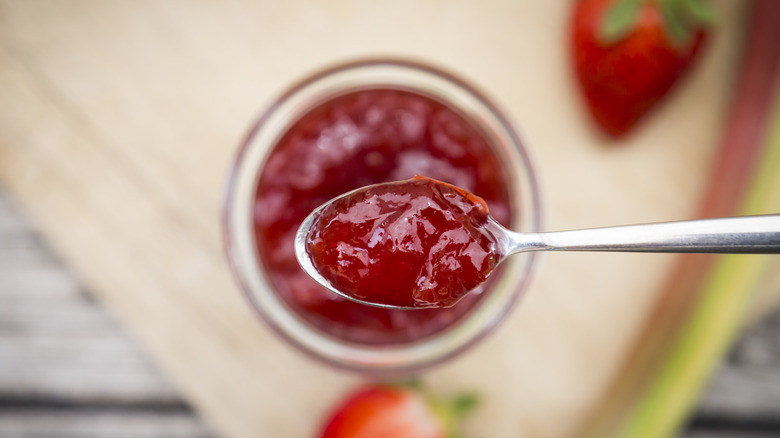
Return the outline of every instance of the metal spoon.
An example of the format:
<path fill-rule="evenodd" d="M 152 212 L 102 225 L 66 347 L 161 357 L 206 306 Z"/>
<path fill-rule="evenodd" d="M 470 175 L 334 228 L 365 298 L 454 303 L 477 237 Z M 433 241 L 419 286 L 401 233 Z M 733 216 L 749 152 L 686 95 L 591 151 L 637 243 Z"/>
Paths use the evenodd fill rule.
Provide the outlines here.
<path fill-rule="evenodd" d="M 519 233 L 506 229 L 491 218 L 487 225 L 499 239 L 499 248 L 502 260 L 513 254 L 529 251 L 596 251 L 619 252 L 683 253 L 776 254 L 780 254 L 780 215 L 750 216 L 654 223 L 553 232 L 529 233 Z M 361 300 L 348 295 L 338 290 L 316 270 L 306 249 L 306 239 L 312 226 L 320 211 L 336 200 L 351 194 L 350 192 L 333 199 L 314 210 L 301 224 L 295 238 L 295 250 L 298 261 L 306 273 L 323 286 L 340 296 L 365 305 L 393 309 L 418 309 L 426 307 L 403 307 Z"/>

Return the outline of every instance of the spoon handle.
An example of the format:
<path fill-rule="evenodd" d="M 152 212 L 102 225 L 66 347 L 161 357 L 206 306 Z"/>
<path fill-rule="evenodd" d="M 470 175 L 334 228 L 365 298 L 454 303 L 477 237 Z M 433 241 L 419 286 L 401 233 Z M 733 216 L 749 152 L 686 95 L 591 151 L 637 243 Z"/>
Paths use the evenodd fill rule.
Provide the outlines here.
<path fill-rule="evenodd" d="M 566 231 L 537 233 L 521 233 L 509 232 L 509 240 L 506 247 L 506 254 L 536 250 L 636 252 L 772 254 L 780 254 L 780 215 L 763 215 L 657 223 Z"/>

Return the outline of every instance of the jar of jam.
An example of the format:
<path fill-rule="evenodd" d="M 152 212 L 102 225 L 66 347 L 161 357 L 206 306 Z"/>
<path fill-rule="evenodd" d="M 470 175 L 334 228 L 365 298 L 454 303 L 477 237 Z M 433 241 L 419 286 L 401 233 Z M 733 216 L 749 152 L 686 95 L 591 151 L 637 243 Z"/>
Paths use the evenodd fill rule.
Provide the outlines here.
<path fill-rule="evenodd" d="M 398 60 L 364 60 L 329 68 L 298 82 L 273 102 L 252 128 L 229 174 L 222 208 L 227 255 L 232 269 L 255 312 L 286 341 L 325 363 L 369 374 L 396 375 L 414 373 L 459 354 L 492 330 L 507 315 L 528 284 L 536 256 L 531 253 L 509 258 L 483 287 L 449 309 L 390 310 L 361 305 L 336 296 L 310 279 L 296 263 L 293 239 L 300 223 L 314 208 L 336 196 L 362 186 L 423 175 L 461 187 L 486 200 L 492 216 L 507 227 L 522 232 L 538 232 L 541 210 L 534 170 L 524 146 L 506 117 L 480 92 L 447 72 L 423 64 Z"/>

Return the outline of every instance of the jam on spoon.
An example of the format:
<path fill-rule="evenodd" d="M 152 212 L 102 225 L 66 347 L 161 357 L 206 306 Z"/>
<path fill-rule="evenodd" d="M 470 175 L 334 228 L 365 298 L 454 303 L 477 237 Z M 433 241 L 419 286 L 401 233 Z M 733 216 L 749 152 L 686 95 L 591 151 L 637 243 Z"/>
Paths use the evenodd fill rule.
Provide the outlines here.
<path fill-rule="evenodd" d="M 411 180 L 367 186 L 342 195 L 318 208 L 301 224 L 295 242 L 296 256 L 306 272 L 333 292 L 364 304 L 390 308 L 449 307 L 482 283 L 505 257 L 520 252 L 542 250 L 652 252 L 763 253 L 780 254 L 780 215 L 768 215 L 645 224 L 544 233 L 518 233 L 505 229 L 491 218 L 484 200 L 464 190 L 430 178 L 416 176 Z"/>
<path fill-rule="evenodd" d="M 417 176 L 410 180 L 364 187 L 338 199 L 319 212 L 306 240 L 306 250 L 318 272 L 337 289 L 352 298 L 399 307 L 450 307 L 466 294 L 485 281 L 501 259 L 496 235 L 489 224 L 488 207 L 482 199 L 459 188 L 427 177 Z"/>

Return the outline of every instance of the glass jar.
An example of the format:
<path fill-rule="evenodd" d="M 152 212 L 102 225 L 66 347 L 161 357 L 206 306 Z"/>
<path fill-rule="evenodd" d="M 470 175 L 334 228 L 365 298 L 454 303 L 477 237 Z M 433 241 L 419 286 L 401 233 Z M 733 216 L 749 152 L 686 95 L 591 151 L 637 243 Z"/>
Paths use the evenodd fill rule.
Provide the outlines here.
<path fill-rule="evenodd" d="M 365 374 L 388 376 L 412 374 L 458 355 L 486 335 L 505 318 L 528 285 L 536 256 L 532 252 L 510 257 L 491 278 L 488 287 L 451 309 L 391 311 L 431 313 L 384 313 L 325 294 L 291 262 L 292 240 L 285 237 L 314 207 L 343 191 L 381 181 L 371 180 L 375 167 L 390 163 L 394 168 L 381 179 L 413 172 L 461 185 L 487 200 L 493 214 L 512 229 L 523 232 L 539 232 L 541 209 L 535 171 L 521 140 L 509 121 L 482 93 L 445 71 L 415 62 L 381 59 L 353 62 L 325 69 L 292 86 L 270 105 L 251 130 L 228 175 L 223 201 L 223 220 L 227 257 L 235 276 L 257 314 L 287 342 L 320 361 Z M 426 149 L 412 150 L 414 141 L 401 138 L 408 134 L 429 142 L 450 142 L 432 152 Z M 392 150 L 369 138 L 389 129 Z M 473 188 L 486 181 L 502 186 L 489 190 L 500 202 Z M 294 189 L 277 190 L 273 187 L 279 179 Z M 362 154 L 360 141 L 379 149 Z M 367 127 L 376 120 L 386 120 L 387 126 Z M 334 179 L 345 179 L 352 187 L 335 185 Z M 316 198 L 334 187 L 342 188 L 320 199 Z M 462 138 L 467 147 L 452 139 Z"/>

